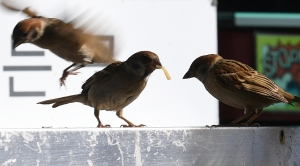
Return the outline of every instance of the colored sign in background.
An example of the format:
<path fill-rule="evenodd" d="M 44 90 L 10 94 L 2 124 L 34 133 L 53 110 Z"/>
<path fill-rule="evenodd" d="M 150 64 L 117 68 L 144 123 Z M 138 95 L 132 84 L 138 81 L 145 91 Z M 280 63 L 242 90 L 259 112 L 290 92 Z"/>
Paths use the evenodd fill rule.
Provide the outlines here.
<path fill-rule="evenodd" d="M 300 35 L 269 34 L 257 33 L 256 36 L 256 64 L 257 70 L 265 75 L 272 80 L 284 90 L 294 95 L 300 96 Z M 291 105 L 283 103 L 279 103 L 268 107 L 264 110 L 281 111 L 300 111 L 300 104 L 294 103 Z"/>

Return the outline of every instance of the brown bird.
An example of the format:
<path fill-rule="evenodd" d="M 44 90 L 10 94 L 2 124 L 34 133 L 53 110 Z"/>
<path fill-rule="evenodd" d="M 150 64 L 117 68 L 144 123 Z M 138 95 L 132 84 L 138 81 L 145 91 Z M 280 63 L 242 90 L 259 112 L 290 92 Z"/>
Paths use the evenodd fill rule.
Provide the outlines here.
<path fill-rule="evenodd" d="M 96 63 L 104 63 L 109 64 L 116 61 L 112 57 L 112 52 L 102 43 L 93 35 L 85 33 L 80 29 L 75 29 L 71 23 L 66 23 L 61 20 L 54 18 L 49 18 L 38 16 L 27 8 L 21 11 L 25 12 L 24 13 L 31 17 L 31 18 L 20 21 L 14 28 L 12 37 L 13 39 L 13 49 L 24 43 L 30 43 L 49 50 L 58 56 L 68 61 L 74 62 L 68 67 L 64 70 L 61 78 L 60 79 L 60 85 L 65 85 L 64 82 L 68 75 L 75 75 L 77 74 L 76 70 L 86 66 L 87 64 Z M 2 2 L 2 5 L 12 10 L 19 10 L 9 6 Z"/>
<path fill-rule="evenodd" d="M 43 101 L 37 104 L 53 104 L 53 108 L 66 104 L 74 102 L 79 102 L 94 108 L 94 114 L 97 119 L 98 123 L 97 127 L 108 127 L 109 125 L 104 126 L 101 122 L 99 118 L 99 110 L 105 110 L 110 111 L 117 110 L 116 115 L 120 118 L 124 120 L 128 125 L 121 125 L 124 127 L 138 127 L 145 126 L 141 124 L 137 126 L 130 122 L 130 121 L 123 117 L 123 108 L 125 107 L 135 100 L 145 88 L 149 75 L 156 69 L 164 69 L 161 64 L 159 58 L 155 53 L 148 51 L 142 51 L 134 54 L 125 61 L 112 63 L 102 70 L 97 72 L 88 79 L 82 86 L 82 90 L 81 94 L 73 95 L 65 97 Z"/>
<path fill-rule="evenodd" d="M 300 98 L 284 91 L 268 78 L 247 65 L 240 62 L 239 61 L 224 59 L 221 56 L 214 54 L 201 56 L 194 60 L 189 69 L 182 79 L 185 79 L 195 77 L 203 83 L 207 91 L 218 100 L 230 106 L 245 110 L 244 115 L 232 121 L 229 125 L 235 125 L 242 120 L 250 115 L 255 109 L 255 114 L 244 124 L 248 125 L 262 113 L 263 108 L 273 104 L 282 102 L 287 103 L 297 102 L 300 103 Z"/>

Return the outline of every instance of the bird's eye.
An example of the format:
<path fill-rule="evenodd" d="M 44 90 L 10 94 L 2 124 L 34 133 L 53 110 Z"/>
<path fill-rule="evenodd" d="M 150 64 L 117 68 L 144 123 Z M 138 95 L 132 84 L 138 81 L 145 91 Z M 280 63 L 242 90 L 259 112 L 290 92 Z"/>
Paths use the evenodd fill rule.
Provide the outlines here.
<path fill-rule="evenodd" d="M 29 33 L 25 32 L 22 34 L 22 38 L 28 37 L 27 36 L 27 34 Z"/>
<path fill-rule="evenodd" d="M 209 68 L 209 67 L 205 65 L 201 65 L 201 67 L 200 65 L 198 69 L 202 74 L 206 73 Z"/>

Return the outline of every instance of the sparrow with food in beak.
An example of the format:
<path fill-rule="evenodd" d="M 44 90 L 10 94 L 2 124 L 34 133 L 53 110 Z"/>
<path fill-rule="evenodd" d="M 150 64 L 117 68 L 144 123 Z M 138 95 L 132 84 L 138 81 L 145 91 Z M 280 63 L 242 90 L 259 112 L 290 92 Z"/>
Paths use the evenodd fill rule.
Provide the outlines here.
<path fill-rule="evenodd" d="M 123 116 L 123 109 L 137 98 L 146 86 L 149 75 L 156 69 L 163 69 L 168 79 L 170 79 L 165 68 L 161 64 L 159 58 L 155 53 L 148 51 L 141 51 L 134 54 L 125 61 L 112 63 L 102 70 L 97 72 L 88 79 L 82 86 L 82 92 L 79 94 L 43 101 L 37 104 L 53 104 L 52 107 L 54 108 L 66 104 L 75 102 L 79 102 L 94 108 L 94 114 L 98 122 L 97 127 L 107 127 L 110 125 L 103 125 L 99 117 L 99 111 L 104 110 L 111 111 L 116 110 L 116 115 L 120 118 L 124 120 L 128 125 L 121 125 L 124 127 L 140 127 L 145 126 L 141 124 L 137 126 L 125 118 Z"/>

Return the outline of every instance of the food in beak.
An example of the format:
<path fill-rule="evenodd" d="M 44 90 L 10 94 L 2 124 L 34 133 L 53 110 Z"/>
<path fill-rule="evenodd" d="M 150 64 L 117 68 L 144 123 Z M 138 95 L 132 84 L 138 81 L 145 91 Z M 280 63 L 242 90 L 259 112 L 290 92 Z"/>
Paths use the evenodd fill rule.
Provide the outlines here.
<path fill-rule="evenodd" d="M 160 65 L 156 65 L 156 67 L 155 65 L 156 69 L 162 69 L 167 79 L 170 80 L 171 78 L 166 68 Z"/>

